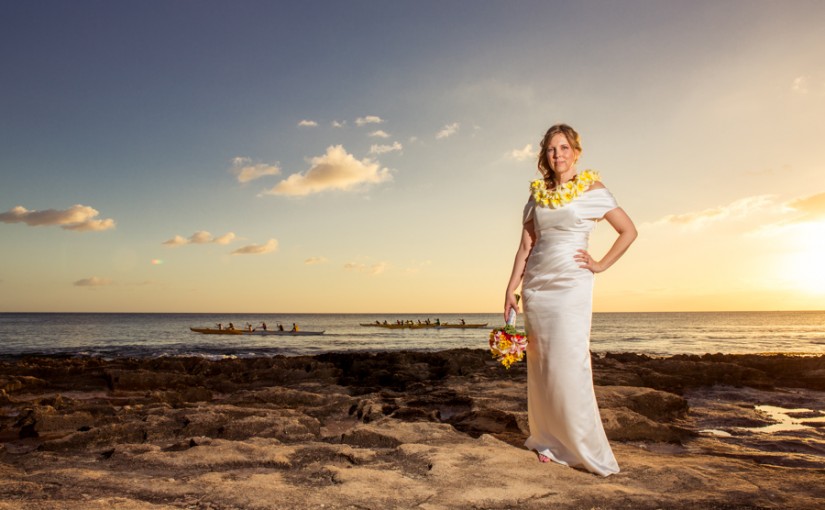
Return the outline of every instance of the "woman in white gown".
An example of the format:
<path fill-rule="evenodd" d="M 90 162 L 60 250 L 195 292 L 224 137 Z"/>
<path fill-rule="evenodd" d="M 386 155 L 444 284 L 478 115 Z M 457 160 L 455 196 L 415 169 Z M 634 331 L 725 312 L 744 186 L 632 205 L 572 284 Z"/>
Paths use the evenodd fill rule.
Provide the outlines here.
<path fill-rule="evenodd" d="M 589 349 L 594 275 L 607 269 L 619 259 L 636 237 L 637 233 L 632 221 L 616 202 L 596 173 L 588 170 L 579 174 L 575 166 L 582 151 L 578 133 L 567 125 L 560 124 L 549 128 L 541 143 L 538 166 L 543 178 L 531 183 L 531 196 L 525 208 L 521 240 L 506 293 L 504 310 L 506 318 L 517 305 L 515 293 L 521 282 L 528 340 L 527 358 L 528 376 L 528 412 L 530 435 L 524 446 L 537 452 L 540 461 L 581 467 L 605 477 L 620 470 L 603 428 L 593 386 L 590 353 Z M 587 250 L 588 235 L 602 217 L 616 230 L 618 236 L 611 248 L 600 260 L 593 259 Z"/>

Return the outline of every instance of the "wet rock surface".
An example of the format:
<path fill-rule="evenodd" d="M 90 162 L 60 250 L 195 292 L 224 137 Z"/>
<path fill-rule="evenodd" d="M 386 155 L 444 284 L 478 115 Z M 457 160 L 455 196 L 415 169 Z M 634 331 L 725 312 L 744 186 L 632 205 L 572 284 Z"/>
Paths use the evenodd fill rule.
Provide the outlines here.
<path fill-rule="evenodd" d="M 346 353 L 299 357 L 266 357 L 212 361 L 200 358 L 116 359 L 57 357 L 30 357 L 0 360 L 0 508 L 321 508 L 645 508 L 815 508 L 824 496 L 825 452 L 822 423 L 825 382 L 825 357 L 730 355 L 651 357 L 630 353 L 593 356 L 594 380 L 603 423 L 623 472 L 606 478 L 556 464 L 544 465 L 521 446 L 528 435 L 525 363 L 503 370 L 482 350 L 462 349 L 438 352 Z M 777 424 L 773 406 L 782 409 L 801 427 L 769 433 L 761 428 Z"/>

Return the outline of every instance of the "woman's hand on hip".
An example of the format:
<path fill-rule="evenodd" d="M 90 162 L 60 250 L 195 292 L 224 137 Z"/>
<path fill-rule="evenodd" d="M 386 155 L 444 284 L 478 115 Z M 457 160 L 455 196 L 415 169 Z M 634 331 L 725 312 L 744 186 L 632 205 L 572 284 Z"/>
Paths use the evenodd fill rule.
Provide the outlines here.
<path fill-rule="evenodd" d="M 589 270 L 594 273 L 599 273 L 605 270 L 604 269 L 599 262 L 592 258 L 588 252 L 583 249 L 579 249 L 574 256 L 574 258 L 579 265 L 580 268 L 584 268 Z"/>

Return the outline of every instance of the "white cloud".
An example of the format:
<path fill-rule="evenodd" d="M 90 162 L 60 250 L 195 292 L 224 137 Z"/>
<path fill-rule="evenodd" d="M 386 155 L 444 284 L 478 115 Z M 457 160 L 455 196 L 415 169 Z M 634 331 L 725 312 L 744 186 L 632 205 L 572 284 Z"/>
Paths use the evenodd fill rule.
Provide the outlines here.
<path fill-rule="evenodd" d="M 311 257 L 304 260 L 304 264 L 309 265 L 315 265 L 322 264 L 326 263 L 328 259 L 326 257 L 320 256 L 314 256 L 316 257 Z"/>
<path fill-rule="evenodd" d="M 364 117 L 360 117 L 355 120 L 356 125 L 360 127 L 368 124 L 379 124 L 384 122 L 384 120 L 377 116 L 372 115 L 368 115 Z"/>
<path fill-rule="evenodd" d="M 759 218 L 759 226 L 751 233 L 758 236 L 776 237 L 780 235 L 785 236 L 790 232 L 802 233 L 807 232 L 813 232 L 813 235 L 803 234 L 810 239 L 824 239 L 821 233 L 825 224 L 825 192 L 815 194 L 792 199 L 774 205 L 770 211 L 770 216 Z"/>
<path fill-rule="evenodd" d="M 16 223 L 21 222 L 31 226 L 59 226 L 63 229 L 82 232 L 93 231 L 103 231 L 116 227 L 113 219 L 96 219 L 100 212 L 89 206 L 78 204 L 64 210 L 51 209 L 40 211 L 28 210 L 21 206 L 17 206 L 4 213 L 0 213 L 0 221 L 7 223 Z"/>
<path fill-rule="evenodd" d="M 436 139 L 441 139 L 449 137 L 456 133 L 460 129 L 460 124 L 457 122 L 450 124 L 446 125 L 435 135 Z"/>
<path fill-rule="evenodd" d="M 263 163 L 254 164 L 250 158 L 244 157 L 237 157 L 233 159 L 231 172 L 236 175 L 238 182 L 245 183 L 269 175 L 279 175 L 281 170 L 277 163 L 273 165 L 261 164 Z"/>
<path fill-rule="evenodd" d="M 797 76 L 793 81 L 791 88 L 792 92 L 800 94 L 806 94 L 809 92 L 808 79 L 806 76 Z"/>
<path fill-rule="evenodd" d="M 677 225 L 694 228 L 701 228 L 711 223 L 729 219 L 740 219 L 757 212 L 764 211 L 772 206 L 772 200 L 770 195 L 761 195 L 757 196 L 746 197 L 724 205 L 693 212 L 667 215 L 644 226 Z"/>
<path fill-rule="evenodd" d="M 216 244 L 222 245 L 226 245 L 230 243 L 235 239 L 236 235 L 232 232 L 227 233 L 212 240 L 212 242 Z"/>
<path fill-rule="evenodd" d="M 346 125 L 346 121 L 341 121 L 333 120 L 331 123 L 332 127 L 337 128 L 341 128 L 345 126 Z"/>
<path fill-rule="evenodd" d="M 346 151 L 341 145 L 327 147 L 326 154 L 311 159 L 311 168 L 304 173 L 296 173 L 291 175 L 266 192 L 267 194 L 297 196 L 303 196 L 328 190 L 335 189 L 347 191 L 365 184 L 373 184 L 391 180 L 392 177 L 388 168 L 380 168 L 379 163 L 366 158 L 362 160 L 357 159 Z"/>
<path fill-rule="evenodd" d="M 249 245 L 239 248 L 232 252 L 233 255 L 260 254 L 263 254 L 273 252 L 277 250 L 278 246 L 278 241 L 275 239 L 270 239 L 263 245 L 253 244 Z"/>
<path fill-rule="evenodd" d="M 402 144 L 396 141 L 391 145 L 379 145 L 373 144 L 370 149 L 369 154 L 382 154 L 395 151 L 400 151 L 403 149 Z"/>
<path fill-rule="evenodd" d="M 432 264 L 432 260 L 428 260 L 420 262 L 416 261 L 412 261 L 410 266 L 405 268 L 405 272 L 409 274 L 416 274 L 420 272 L 424 268 Z"/>
<path fill-rule="evenodd" d="M 825 192 L 791 200 L 784 204 L 786 207 L 803 213 L 800 217 L 789 220 L 795 223 L 811 221 L 816 221 L 825 219 Z"/>
<path fill-rule="evenodd" d="M 509 152 L 508 155 L 511 158 L 517 161 L 523 161 L 537 157 L 537 152 L 533 148 L 532 144 L 527 144 L 521 149 L 515 149 Z"/>
<path fill-rule="evenodd" d="M 185 238 L 179 235 L 175 235 L 174 237 L 162 243 L 164 245 L 174 246 L 178 246 L 186 244 L 188 244 L 189 241 Z"/>
<path fill-rule="evenodd" d="M 154 285 L 157 283 L 149 279 L 135 282 L 116 282 L 108 278 L 104 278 L 95 276 L 81 279 L 72 283 L 73 286 L 91 288 L 115 286 L 120 288 L 139 287 L 145 287 Z"/>
<path fill-rule="evenodd" d="M 226 245 L 232 242 L 237 237 L 233 232 L 229 232 L 219 237 L 215 237 L 207 231 L 198 231 L 191 235 L 188 239 L 178 235 L 162 243 L 163 245 L 172 246 L 179 246 L 189 244 L 213 244 Z"/>
<path fill-rule="evenodd" d="M 368 134 L 369 138 L 370 137 L 389 138 L 391 136 L 389 134 L 382 130 L 377 130 Z"/>
<path fill-rule="evenodd" d="M 89 220 L 81 223 L 62 226 L 61 228 L 68 230 L 84 232 L 91 231 L 102 231 L 114 228 L 115 224 L 114 220 L 110 219 L 106 219 L 104 220 Z"/>
<path fill-rule="evenodd" d="M 299 120 L 298 126 L 301 127 L 317 127 L 318 123 L 316 121 L 304 119 L 300 121 Z"/>
<path fill-rule="evenodd" d="M 761 236 L 772 235 L 794 228 L 800 224 L 825 220 L 825 192 L 819 193 L 789 200 L 781 203 L 776 201 L 776 197 L 771 195 L 761 195 L 746 197 L 724 205 L 693 212 L 667 215 L 655 221 L 642 224 L 642 228 L 669 225 L 680 226 L 696 230 L 716 223 L 745 220 L 749 218 L 759 225 L 748 234 Z"/>
<path fill-rule="evenodd" d="M 205 231 L 199 231 L 190 236 L 189 242 L 193 244 L 206 244 L 212 242 L 213 236 L 209 232 Z"/>
<path fill-rule="evenodd" d="M 383 273 L 387 269 L 388 265 L 386 262 L 379 262 L 371 265 L 367 265 L 363 263 L 353 262 L 349 262 L 343 265 L 345 270 L 350 271 L 365 273 L 373 275 L 377 275 Z"/>
<path fill-rule="evenodd" d="M 95 276 L 78 280 L 73 283 L 74 286 L 83 287 L 93 287 L 108 286 L 113 284 L 112 280 L 106 278 L 102 278 Z"/>

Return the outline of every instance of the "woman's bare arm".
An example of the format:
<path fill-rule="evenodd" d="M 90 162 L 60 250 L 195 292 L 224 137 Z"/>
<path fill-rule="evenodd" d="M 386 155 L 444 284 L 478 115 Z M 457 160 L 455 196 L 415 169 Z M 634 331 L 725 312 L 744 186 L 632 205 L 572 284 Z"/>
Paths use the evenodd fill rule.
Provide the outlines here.
<path fill-rule="evenodd" d="M 531 220 L 523 225 L 521 238 L 518 249 L 516 253 L 510 278 L 508 284 L 505 297 L 504 310 L 505 322 L 509 317 L 510 309 L 518 310 L 517 301 L 515 297 L 515 293 L 521 282 L 526 268 L 526 262 L 535 242 L 535 233 L 533 221 Z"/>
<path fill-rule="evenodd" d="M 604 271 L 613 265 L 627 250 L 637 237 L 638 233 L 631 219 L 623 209 L 619 208 L 615 208 L 607 213 L 604 218 L 616 231 L 619 235 L 611 247 L 601 260 L 597 261 L 591 257 L 586 250 L 577 250 L 578 252 L 574 257 L 580 265 L 580 267 L 588 269 L 594 273 L 599 273 Z"/>

